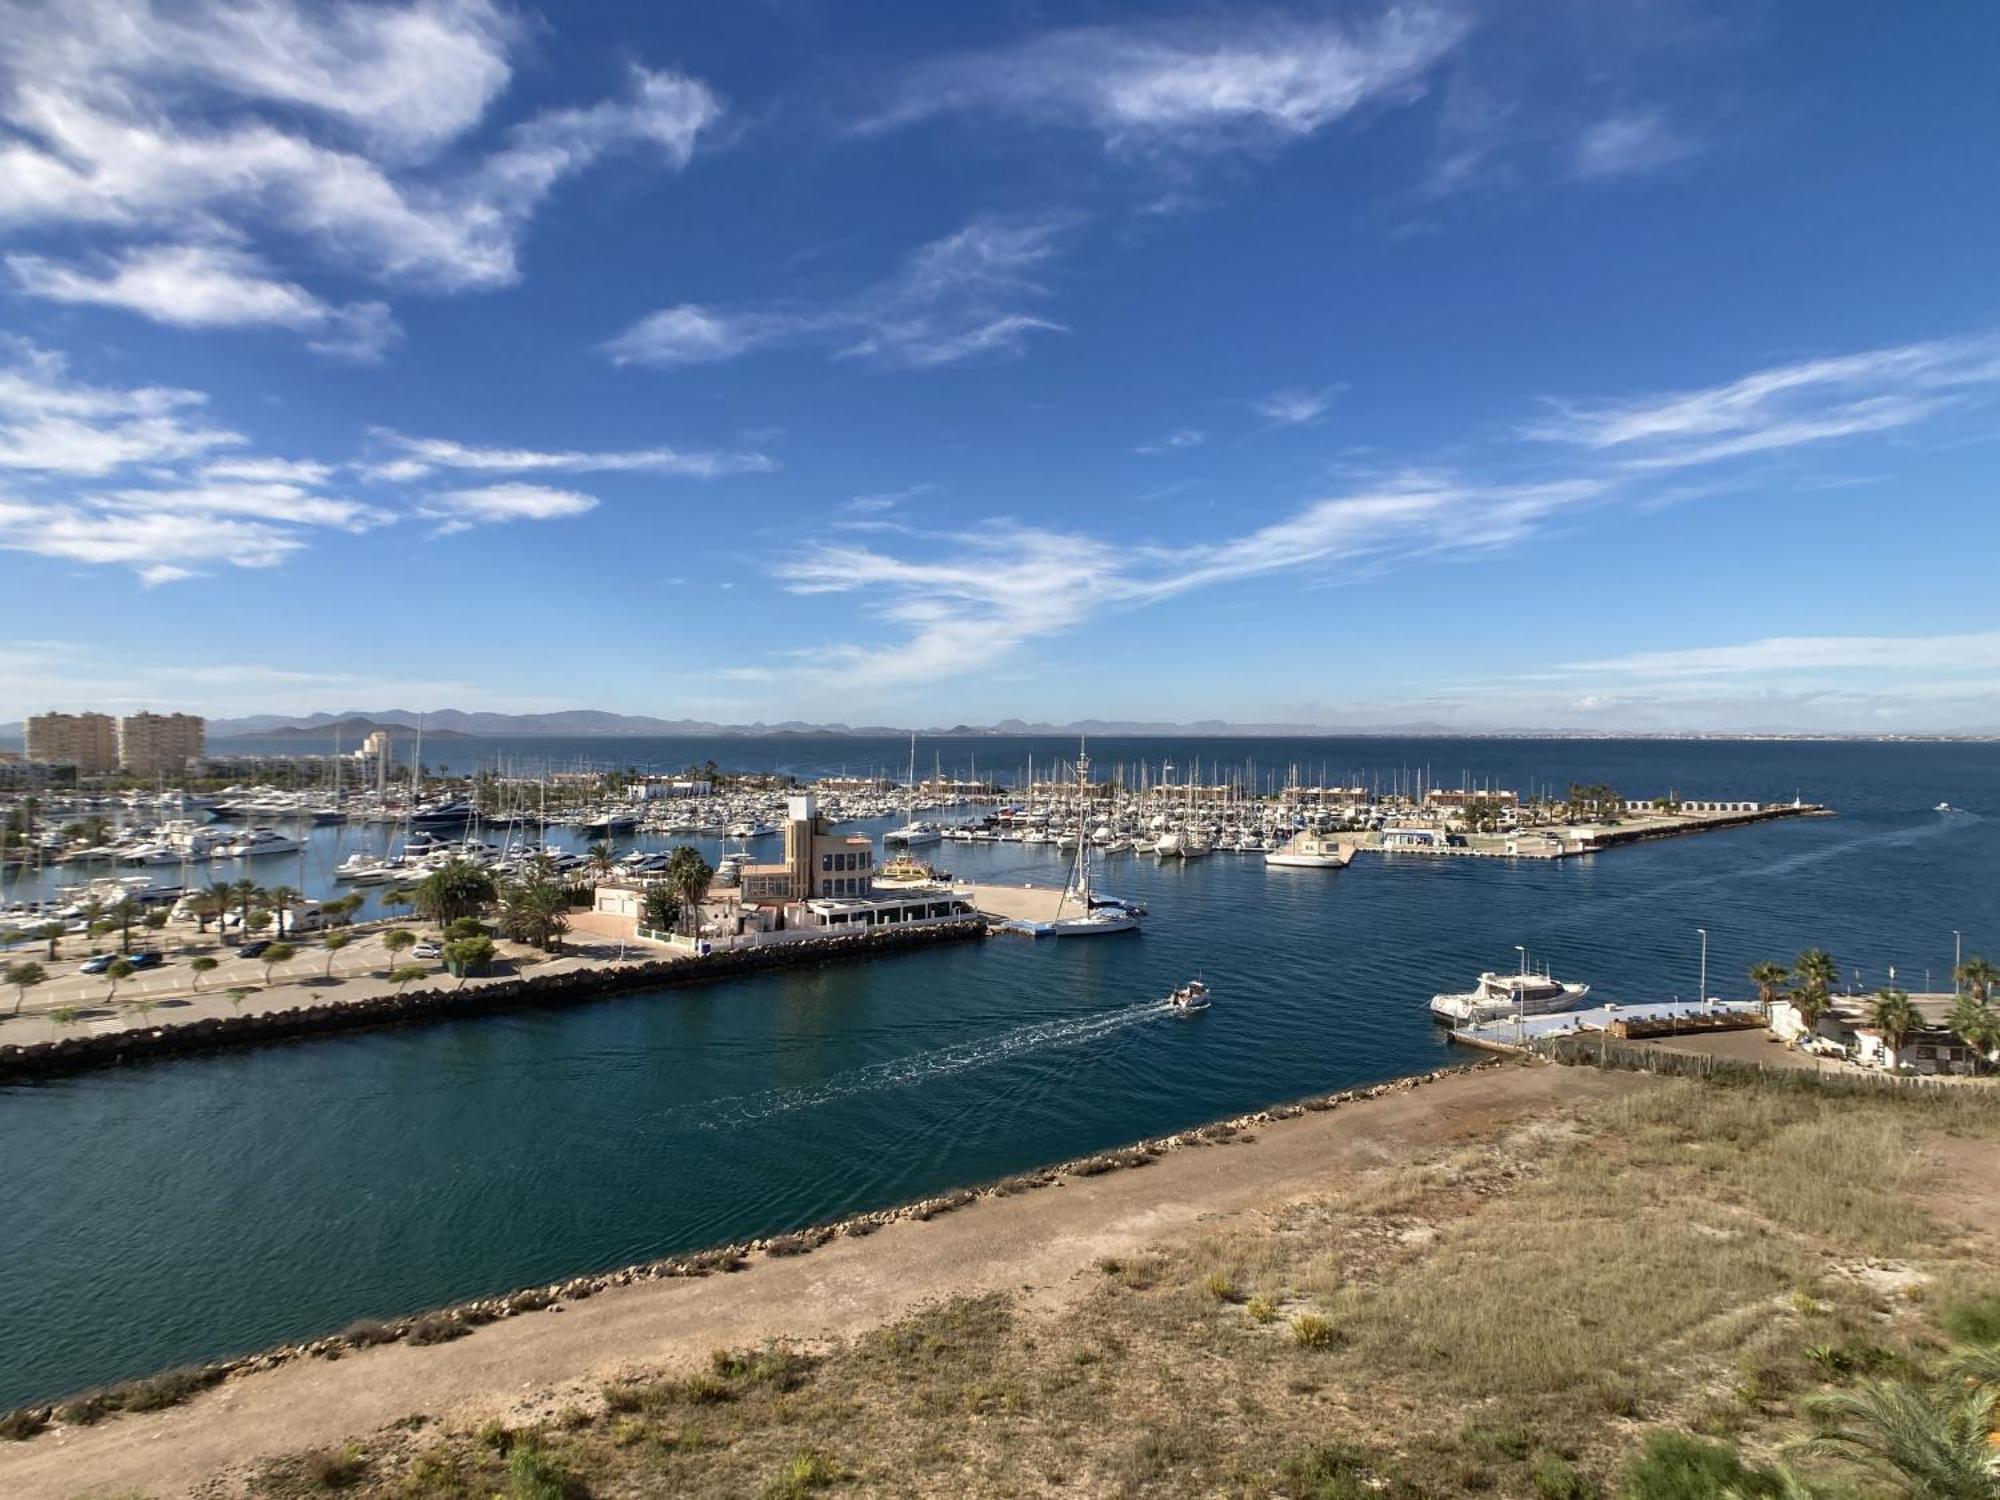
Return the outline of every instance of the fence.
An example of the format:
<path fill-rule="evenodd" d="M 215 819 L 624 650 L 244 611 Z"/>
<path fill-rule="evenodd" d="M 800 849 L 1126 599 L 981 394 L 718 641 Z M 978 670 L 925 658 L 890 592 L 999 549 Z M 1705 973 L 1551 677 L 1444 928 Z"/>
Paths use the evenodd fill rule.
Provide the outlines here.
<path fill-rule="evenodd" d="M 1753 1078 L 1788 1086 L 1837 1092 L 1876 1093 L 1909 1090 L 1948 1092 L 1963 1087 L 1947 1078 L 1934 1075 L 1860 1074 L 1830 1074 L 1802 1068 L 1628 1044 L 1601 1033 L 1590 1035 L 1569 1034 L 1529 1040 L 1524 1049 L 1536 1056 L 1564 1065 L 1605 1067 L 1677 1077 L 1723 1080 Z"/>

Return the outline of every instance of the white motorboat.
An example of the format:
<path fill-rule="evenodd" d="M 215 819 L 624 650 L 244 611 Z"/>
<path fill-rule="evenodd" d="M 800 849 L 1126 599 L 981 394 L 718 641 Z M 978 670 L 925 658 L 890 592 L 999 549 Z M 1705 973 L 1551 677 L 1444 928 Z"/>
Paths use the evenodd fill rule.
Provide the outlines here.
<path fill-rule="evenodd" d="M 1177 988 L 1169 996 L 1169 1003 L 1176 1013 L 1183 1015 L 1197 1014 L 1209 1008 L 1211 1001 L 1209 989 L 1201 980 L 1195 979 Z"/>
<path fill-rule="evenodd" d="M 251 830 L 218 852 L 224 858 L 247 858 L 273 855 L 297 853 L 303 846 L 299 839 L 267 827 L 258 827 Z"/>
<path fill-rule="evenodd" d="M 1295 834 L 1278 848 L 1264 853 L 1264 861 L 1267 866 L 1302 868 L 1338 869 L 1346 866 L 1353 858 L 1355 849 L 1333 837 L 1308 829 Z"/>
<path fill-rule="evenodd" d="M 1935 805 L 1933 810 L 1938 813 L 1953 813 L 1961 811 L 1948 801 L 1942 801 Z"/>
<path fill-rule="evenodd" d="M 1522 970 L 1512 974 L 1482 973 L 1473 992 L 1434 995 L 1429 1005 L 1434 1018 L 1453 1024 L 1465 1024 L 1511 1017 L 1554 1013 L 1578 1008 L 1590 992 L 1588 984 L 1556 982 L 1546 970 L 1537 974 L 1529 968 L 1524 952 Z"/>

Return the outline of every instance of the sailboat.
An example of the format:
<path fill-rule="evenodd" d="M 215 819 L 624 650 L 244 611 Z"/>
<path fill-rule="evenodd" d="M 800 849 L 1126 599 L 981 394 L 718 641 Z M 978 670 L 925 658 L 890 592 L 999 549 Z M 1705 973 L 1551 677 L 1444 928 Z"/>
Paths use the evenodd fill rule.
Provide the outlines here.
<path fill-rule="evenodd" d="M 905 826 L 889 830 L 882 835 L 884 844 L 901 844 L 907 848 L 936 843 L 942 841 L 942 829 L 933 824 L 920 822 L 916 816 L 916 734 L 911 735 L 909 782 L 909 794 Z"/>
<path fill-rule="evenodd" d="M 1050 936 L 1065 937 L 1138 930 L 1145 909 L 1115 898 L 1100 895 L 1093 890 L 1090 878 L 1091 839 L 1081 836 L 1077 841 L 1075 864 L 1054 918 L 1041 931 Z M 1085 823 L 1088 806 L 1088 754 L 1080 747 L 1078 763 L 1078 810 L 1079 828 Z"/>

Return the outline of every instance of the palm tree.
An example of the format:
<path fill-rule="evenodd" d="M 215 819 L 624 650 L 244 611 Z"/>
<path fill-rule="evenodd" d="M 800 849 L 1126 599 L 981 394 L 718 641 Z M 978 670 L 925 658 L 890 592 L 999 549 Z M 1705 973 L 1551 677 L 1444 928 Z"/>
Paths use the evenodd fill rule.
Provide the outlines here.
<path fill-rule="evenodd" d="M 249 930 L 250 919 L 253 908 L 261 897 L 262 893 L 254 881 L 244 877 L 228 887 L 236 903 L 240 908 L 242 924 L 245 931 Z"/>
<path fill-rule="evenodd" d="M 195 894 L 189 903 L 189 909 L 196 918 L 198 926 L 198 936 L 205 936 L 210 920 L 220 924 L 232 905 L 232 895 L 230 887 L 225 884 L 212 884 L 204 890 Z"/>
<path fill-rule="evenodd" d="M 1947 1027 L 1983 1059 L 2000 1047 L 2000 1012 L 1971 993 L 1958 995 L 1947 1020 Z"/>
<path fill-rule="evenodd" d="M 327 979 L 331 978 L 331 967 L 335 957 L 351 940 L 351 936 L 343 931 L 335 930 L 325 934 L 322 939 L 322 945 L 326 953 L 326 963 L 323 977 Z"/>
<path fill-rule="evenodd" d="M 614 844 L 607 839 L 592 844 L 587 853 L 587 862 L 593 873 L 601 877 L 609 875 L 615 863 L 616 853 Z"/>
<path fill-rule="evenodd" d="M 2000 1493 L 2000 1453 L 1990 1444 L 2000 1390 L 1992 1385 L 1924 1386 L 1894 1381 L 1861 1380 L 1853 1388 L 1830 1391 L 1808 1398 L 1804 1406 L 1821 1427 L 1818 1435 L 1798 1445 L 1801 1452 L 1849 1458 L 1893 1486 L 1893 1492 L 1917 1500 L 1990 1500 Z"/>
<path fill-rule="evenodd" d="M 59 945 L 66 932 L 61 922 L 50 922 L 41 925 L 35 931 L 34 936 L 38 939 L 47 941 L 48 946 L 47 961 L 54 962 L 59 958 Z"/>
<path fill-rule="evenodd" d="M 407 965 L 394 968 L 387 977 L 395 985 L 398 995 L 408 983 L 427 977 L 430 971 L 424 965 Z"/>
<path fill-rule="evenodd" d="M 104 972 L 109 984 L 106 999 L 108 1003 L 114 1003 L 118 984 L 135 972 L 133 965 L 128 961 L 121 958 L 110 964 Z"/>
<path fill-rule="evenodd" d="M 41 964 L 30 961 L 22 961 L 9 966 L 4 975 L 4 982 L 16 988 L 17 999 L 13 1014 L 18 1016 L 22 1008 L 27 990 L 46 981 L 49 976 Z"/>
<path fill-rule="evenodd" d="M 48 1015 L 53 1029 L 58 1030 L 76 1025 L 80 1022 L 81 1012 L 79 1007 L 72 1005 L 67 1005 L 53 1008 Z"/>
<path fill-rule="evenodd" d="M 233 1010 L 239 1015 L 242 1002 L 253 992 L 247 988 L 239 986 L 234 986 L 227 991 L 227 997 L 231 1002 Z"/>
<path fill-rule="evenodd" d="M 204 955 L 190 960 L 190 969 L 193 976 L 196 993 L 200 993 L 202 977 L 219 966 L 219 960 L 212 956 Z"/>
<path fill-rule="evenodd" d="M 275 915 L 276 925 L 275 931 L 281 935 L 287 932 L 286 914 L 301 898 L 301 892 L 289 886 L 277 885 L 264 892 L 264 899 Z"/>
<path fill-rule="evenodd" d="M 693 846 L 682 845 L 673 850 L 666 869 L 666 881 L 680 899 L 683 917 L 688 921 L 690 932 L 698 931 L 701 905 L 714 878 L 714 871 Z"/>
<path fill-rule="evenodd" d="M 1887 1051 L 1899 1054 L 1906 1040 L 1922 1027 L 1922 1022 L 1905 991 L 1886 988 L 1878 992 L 1869 1014 L 1870 1025 L 1878 1032 Z"/>
<path fill-rule="evenodd" d="M 414 888 L 402 885 L 394 885 L 385 890 L 379 898 L 382 907 L 386 912 L 396 908 L 412 908 L 415 901 Z"/>
<path fill-rule="evenodd" d="M 1790 969 L 1777 962 L 1766 960 L 1753 965 L 1747 975 L 1758 988 L 1760 999 L 1767 1012 L 1779 997 L 1786 980 L 1790 977 Z"/>
<path fill-rule="evenodd" d="M 1792 996 L 1792 1003 L 1810 1028 L 1815 1027 L 1828 1008 L 1832 987 L 1837 982 L 1838 970 L 1834 959 L 1824 950 L 1808 949 L 1799 956 L 1794 968 L 1802 987 Z"/>
<path fill-rule="evenodd" d="M 1975 999 L 1983 1003 L 1990 999 L 1994 985 L 2000 981 L 2000 968 L 1977 954 L 1968 957 L 1956 968 L 1956 979 L 1967 987 Z"/>

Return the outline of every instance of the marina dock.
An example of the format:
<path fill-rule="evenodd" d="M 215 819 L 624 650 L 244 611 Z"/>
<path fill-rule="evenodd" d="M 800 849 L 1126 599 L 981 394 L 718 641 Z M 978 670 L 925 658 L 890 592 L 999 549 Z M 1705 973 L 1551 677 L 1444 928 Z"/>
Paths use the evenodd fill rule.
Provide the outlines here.
<path fill-rule="evenodd" d="M 1614 1003 L 1574 1010 L 1503 1018 L 1454 1027 L 1449 1034 L 1451 1042 L 1507 1054 L 1527 1051 L 1534 1041 L 1593 1032 L 1618 1037 L 1655 1037 L 1760 1027 L 1766 1023 L 1759 1011 L 1713 1002 L 1677 1001 L 1652 1003 Z"/>

